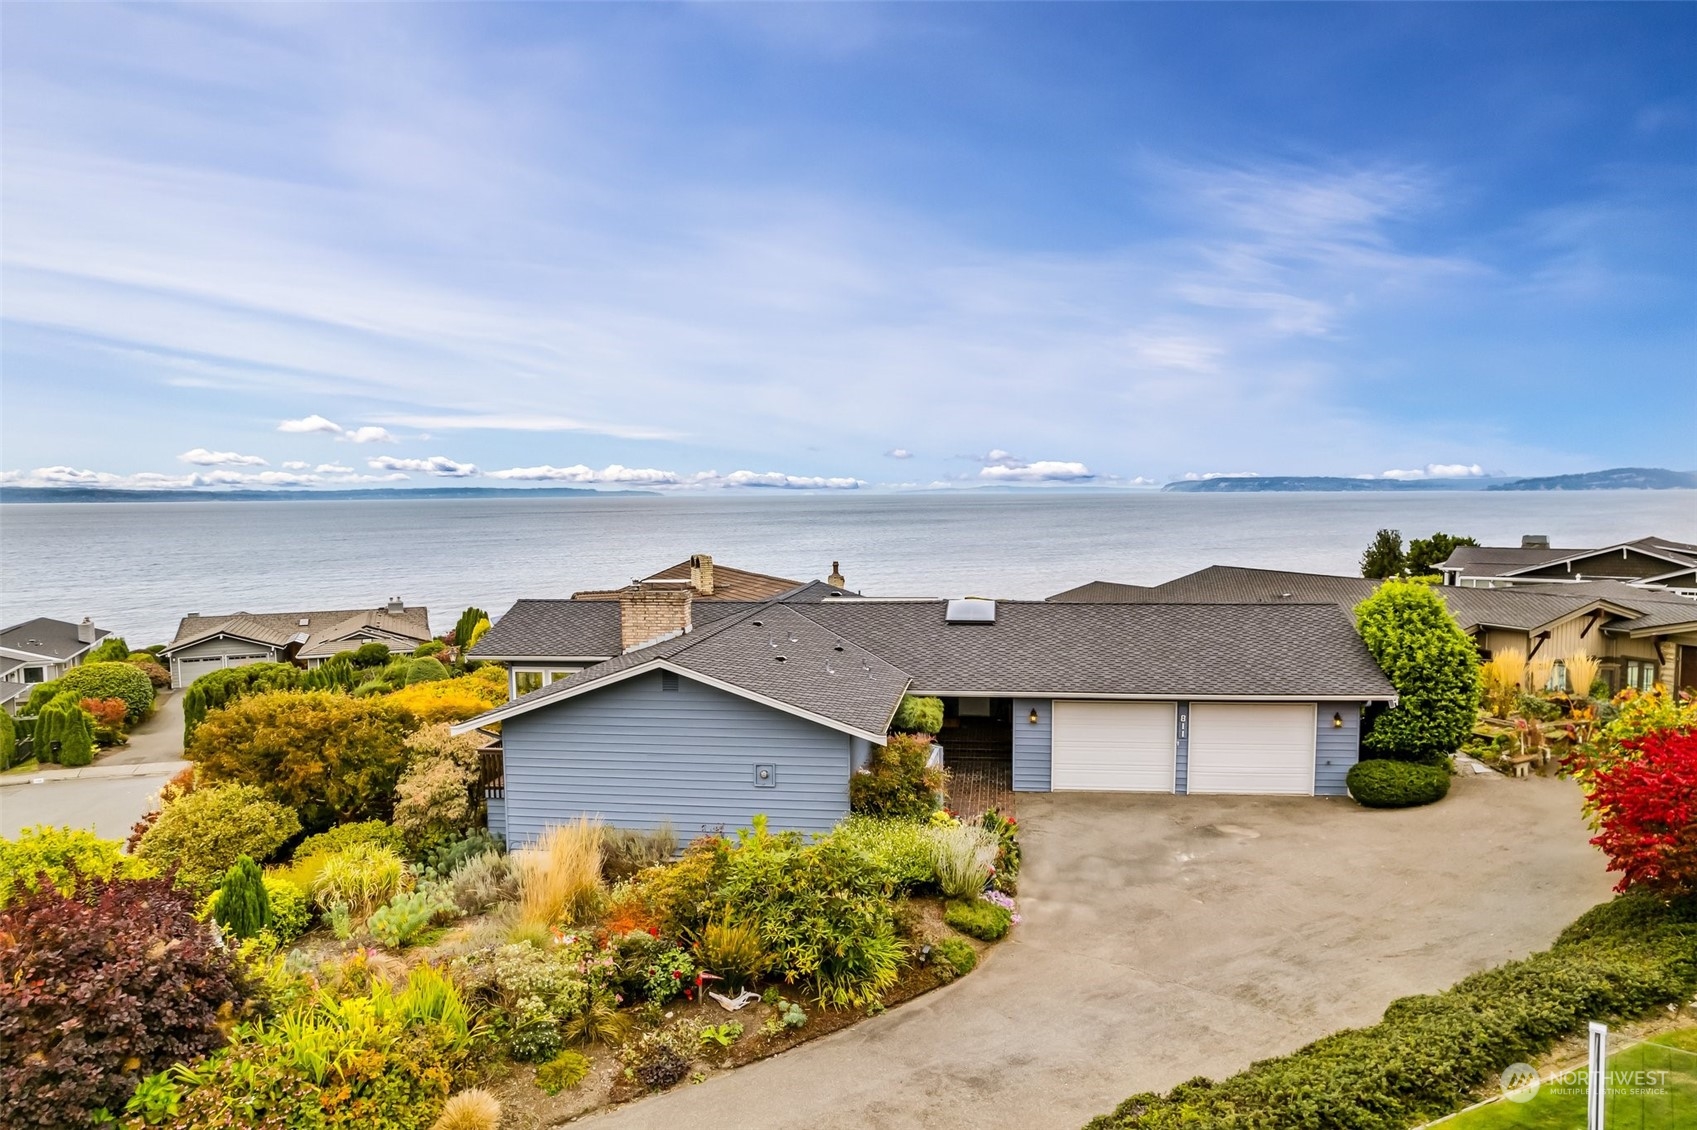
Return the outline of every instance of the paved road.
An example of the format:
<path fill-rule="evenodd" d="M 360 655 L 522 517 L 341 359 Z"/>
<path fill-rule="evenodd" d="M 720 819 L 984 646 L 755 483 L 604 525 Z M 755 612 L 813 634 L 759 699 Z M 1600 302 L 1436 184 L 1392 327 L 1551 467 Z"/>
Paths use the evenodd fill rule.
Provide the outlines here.
<path fill-rule="evenodd" d="M 1165 1089 L 1199 1074 L 1218 1078 L 1342 1027 L 1373 1023 L 1395 997 L 1441 989 L 1470 972 L 1546 947 L 1566 923 L 1609 895 L 1610 883 L 1582 820 L 1576 785 L 1547 779 L 1512 781 L 1494 776 L 1458 780 L 1448 800 L 1427 809 L 1370 812 L 1346 800 L 1053 794 L 1019 798 L 1026 845 L 1022 926 L 976 972 L 951 986 L 792 1052 L 586 1120 L 596 1130 L 691 1125 L 872 1130 L 883 1128 L 1072 1130 L 1134 1092 Z"/>
<path fill-rule="evenodd" d="M 13 838 L 24 825 L 44 824 L 92 828 L 104 838 L 126 839 L 134 823 L 153 808 L 158 791 L 182 764 L 164 763 L 157 766 L 140 767 L 136 773 L 122 776 L 93 776 L 31 784 L 11 777 L 0 790 L 0 835 Z"/>

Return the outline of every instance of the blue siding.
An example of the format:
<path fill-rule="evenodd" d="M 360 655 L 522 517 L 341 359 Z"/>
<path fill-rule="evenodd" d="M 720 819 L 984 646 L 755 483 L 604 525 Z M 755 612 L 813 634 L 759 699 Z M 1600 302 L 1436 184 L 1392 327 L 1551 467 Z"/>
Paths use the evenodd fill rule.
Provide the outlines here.
<path fill-rule="evenodd" d="M 490 834 L 504 841 L 506 834 L 505 811 L 505 800 L 496 798 L 486 800 L 487 814 L 487 827 Z"/>
<path fill-rule="evenodd" d="M 772 828 L 824 832 L 847 814 L 852 739 L 847 735 L 685 678 L 676 692 L 662 692 L 659 672 L 653 672 L 507 720 L 503 725 L 506 830 L 509 845 L 527 844 L 549 825 L 597 813 L 612 827 L 649 828 L 669 821 L 684 842 L 709 830 L 745 828 L 756 813 L 768 815 Z M 774 765 L 775 787 L 756 787 L 758 765 Z"/>
<path fill-rule="evenodd" d="M 1181 701 L 1176 703 L 1176 748 L 1174 793 L 1179 794 L 1187 794 L 1188 760 L 1189 715 L 1190 706 L 1188 702 Z"/>
<path fill-rule="evenodd" d="M 1052 702 L 1047 699 L 1014 699 L 1013 704 L 1013 740 L 1012 767 L 1013 789 L 1017 792 L 1049 792 L 1051 786 Z M 1028 720 L 1033 709 L 1037 712 L 1038 721 L 1034 724 Z"/>
<path fill-rule="evenodd" d="M 1346 796 L 1345 775 L 1359 759 L 1360 737 L 1360 703 L 1318 702 L 1316 708 L 1316 747 L 1315 795 L 1332 796 Z M 1333 727 L 1333 715 L 1342 715 L 1342 727 Z"/>

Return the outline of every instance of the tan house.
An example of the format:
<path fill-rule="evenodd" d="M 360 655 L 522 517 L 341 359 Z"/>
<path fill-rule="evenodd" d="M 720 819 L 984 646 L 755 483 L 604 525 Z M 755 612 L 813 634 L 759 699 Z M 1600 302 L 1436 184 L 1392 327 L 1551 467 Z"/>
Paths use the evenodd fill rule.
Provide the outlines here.
<path fill-rule="evenodd" d="M 1584 549 L 1551 547 L 1547 536 L 1525 535 L 1518 547 L 1461 546 L 1438 566 L 1446 586 L 1500 588 L 1528 585 L 1574 584 L 1600 580 L 1617 581 L 1639 587 L 1697 595 L 1697 545 L 1654 536 L 1599 548 Z"/>
<path fill-rule="evenodd" d="M 1575 580 L 1558 583 L 1517 583 L 1507 587 L 1438 586 L 1434 589 L 1463 629 L 1473 637 L 1483 660 L 1506 648 L 1517 648 L 1532 662 L 1549 662 L 1551 688 L 1584 690 L 1566 687 L 1566 659 L 1580 652 L 1596 657 L 1611 693 L 1629 685 L 1644 690 L 1653 685 L 1697 689 L 1697 600 L 1668 589 L 1653 589 L 1616 580 Z M 1138 603 L 1293 603 L 1327 601 L 1350 610 L 1374 591 L 1379 582 L 1365 578 L 1214 565 L 1154 587 L 1094 581 L 1048 598 L 1057 602 Z"/>
<path fill-rule="evenodd" d="M 384 606 L 365 609 L 268 613 L 248 613 L 208 616 L 192 613 L 182 619 L 174 639 L 161 654 L 170 666 L 173 687 L 184 687 L 211 671 L 266 662 L 288 662 L 314 668 L 340 651 L 354 650 L 370 642 L 382 643 L 392 652 L 405 654 L 431 638 L 427 608 L 410 606 L 393 597 Z"/>

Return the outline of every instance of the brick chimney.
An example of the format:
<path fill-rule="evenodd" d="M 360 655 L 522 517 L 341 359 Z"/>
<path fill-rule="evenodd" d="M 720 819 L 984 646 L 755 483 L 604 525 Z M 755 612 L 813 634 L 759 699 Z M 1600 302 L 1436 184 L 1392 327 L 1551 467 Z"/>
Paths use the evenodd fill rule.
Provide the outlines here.
<path fill-rule="evenodd" d="M 91 618 L 85 616 L 78 626 L 77 635 L 79 642 L 86 644 L 93 644 L 96 640 L 96 628 Z"/>
<path fill-rule="evenodd" d="M 700 596 L 709 597 L 714 594 L 714 570 L 712 557 L 705 554 L 694 554 L 690 559 L 690 587 Z"/>
<path fill-rule="evenodd" d="M 665 585 L 629 585 L 619 592 L 621 639 L 622 649 L 628 651 L 663 638 L 689 631 L 692 627 L 691 610 L 693 595 L 690 587 Z"/>
<path fill-rule="evenodd" d="M 845 588 L 845 579 L 840 572 L 840 562 L 833 560 L 832 567 L 832 571 L 827 578 L 827 583 L 832 587 L 839 589 Z"/>

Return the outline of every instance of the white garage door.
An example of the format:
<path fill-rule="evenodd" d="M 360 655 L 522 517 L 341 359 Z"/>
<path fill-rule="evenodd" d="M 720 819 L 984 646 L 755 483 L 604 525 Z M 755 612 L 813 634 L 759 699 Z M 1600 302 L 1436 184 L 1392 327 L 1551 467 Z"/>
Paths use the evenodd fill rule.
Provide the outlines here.
<path fill-rule="evenodd" d="M 185 687 L 203 675 L 228 667 L 237 667 L 267 661 L 268 656 L 264 654 L 245 654 L 240 655 L 188 658 L 178 660 L 177 687 Z"/>
<path fill-rule="evenodd" d="M 1190 708 L 1187 791 L 1191 793 L 1309 795 L 1313 794 L 1316 714 L 1314 704 L 1247 704 L 1193 703 Z"/>
<path fill-rule="evenodd" d="M 1053 704 L 1052 788 L 1056 790 L 1173 792 L 1176 743 L 1176 716 L 1174 704 L 1076 701 L 1058 701 Z"/>

